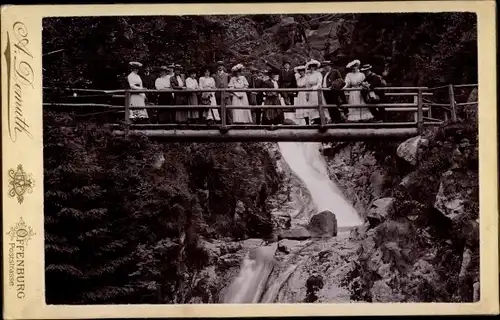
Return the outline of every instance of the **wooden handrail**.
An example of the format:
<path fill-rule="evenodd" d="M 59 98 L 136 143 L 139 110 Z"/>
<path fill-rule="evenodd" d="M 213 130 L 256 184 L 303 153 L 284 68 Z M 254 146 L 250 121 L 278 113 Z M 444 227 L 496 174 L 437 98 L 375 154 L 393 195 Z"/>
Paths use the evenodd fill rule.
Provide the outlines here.
<path fill-rule="evenodd" d="M 148 93 L 163 93 L 167 92 L 178 93 L 191 93 L 214 92 L 301 92 L 324 91 L 329 91 L 333 89 L 329 88 L 321 88 L 317 89 L 311 88 L 257 88 L 236 89 L 226 88 L 218 89 L 220 88 L 206 89 L 172 89 L 168 90 L 148 89 L 133 89 L 111 90 L 83 89 L 72 89 L 68 88 L 63 90 L 73 91 L 94 92 L 99 92 L 112 94 L 117 93 L 123 93 L 128 90 L 131 94 Z M 426 90 L 428 87 L 379 87 L 370 90 L 388 91 L 391 90 Z M 347 88 L 339 90 L 343 91 L 360 91 L 364 88 Z M 56 88 L 45 88 L 48 89 L 58 89 Z"/>

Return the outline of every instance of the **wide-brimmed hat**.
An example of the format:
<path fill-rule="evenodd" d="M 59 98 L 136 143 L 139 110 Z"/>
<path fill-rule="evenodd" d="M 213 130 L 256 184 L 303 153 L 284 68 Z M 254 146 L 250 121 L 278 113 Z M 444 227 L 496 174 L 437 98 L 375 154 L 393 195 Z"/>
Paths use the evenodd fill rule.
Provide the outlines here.
<path fill-rule="evenodd" d="M 361 64 L 360 60 L 356 59 L 357 60 L 354 60 L 348 63 L 346 67 L 347 68 L 351 68 L 357 65 L 359 66 Z"/>
<path fill-rule="evenodd" d="M 311 65 L 312 66 L 316 66 L 318 69 L 321 65 L 322 64 L 318 61 L 314 59 L 310 60 L 310 61 L 306 63 L 306 69 L 309 69 Z"/>
<path fill-rule="evenodd" d="M 143 66 L 142 63 L 136 61 L 133 61 L 129 62 L 129 65 L 132 67 L 141 67 Z"/>
<path fill-rule="evenodd" d="M 173 63 L 169 64 L 167 66 L 168 69 L 174 69 L 175 68 L 175 64 Z"/>
<path fill-rule="evenodd" d="M 182 65 L 178 64 L 175 64 L 174 67 L 175 70 L 182 70 Z"/>
<path fill-rule="evenodd" d="M 372 69 L 372 66 L 369 64 L 365 64 L 361 67 L 360 71 L 364 71 Z"/>
<path fill-rule="evenodd" d="M 236 65 L 231 68 L 231 72 L 232 71 L 234 72 L 243 70 L 244 68 L 243 64 L 240 63 Z"/>
<path fill-rule="evenodd" d="M 170 69 L 166 66 L 160 66 L 159 70 L 160 69 L 162 71 L 167 71 Z"/>
<path fill-rule="evenodd" d="M 302 65 L 303 66 L 298 66 L 294 68 L 294 72 L 304 71 L 306 70 L 306 66 Z"/>
<path fill-rule="evenodd" d="M 326 60 L 322 62 L 322 65 L 325 66 L 331 66 L 332 65 L 332 61 L 328 60 Z"/>
<path fill-rule="evenodd" d="M 215 63 L 218 65 L 224 65 L 224 61 L 220 60 Z"/>

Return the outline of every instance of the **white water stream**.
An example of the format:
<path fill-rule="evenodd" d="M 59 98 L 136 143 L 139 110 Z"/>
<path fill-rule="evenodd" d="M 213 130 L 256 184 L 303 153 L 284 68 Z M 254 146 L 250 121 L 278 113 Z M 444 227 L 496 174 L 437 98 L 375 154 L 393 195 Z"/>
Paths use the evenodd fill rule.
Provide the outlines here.
<path fill-rule="evenodd" d="M 320 152 L 321 143 L 278 142 L 283 159 L 287 162 L 291 169 L 304 183 L 311 195 L 318 213 L 324 210 L 328 210 L 334 213 L 337 219 L 338 228 L 345 230 L 362 224 L 363 222 L 354 208 L 342 195 L 339 189 L 330 179 L 326 168 L 326 164 Z M 244 258 L 239 275 L 230 285 L 224 298 L 224 303 L 245 303 L 272 302 L 283 284 L 298 266 L 293 264 L 278 280 L 264 293 L 268 278 L 274 268 L 274 255 L 278 246 L 274 245 L 256 248 Z M 310 217 L 299 217 L 307 223 Z"/>

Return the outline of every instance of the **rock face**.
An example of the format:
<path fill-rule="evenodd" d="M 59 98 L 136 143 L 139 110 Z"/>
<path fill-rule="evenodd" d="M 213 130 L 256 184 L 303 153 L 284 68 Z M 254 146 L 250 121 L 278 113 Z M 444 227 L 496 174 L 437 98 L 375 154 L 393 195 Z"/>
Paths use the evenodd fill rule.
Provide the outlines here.
<path fill-rule="evenodd" d="M 428 140 L 421 137 L 421 136 L 417 136 L 407 140 L 400 144 L 397 150 L 397 155 L 401 158 L 405 160 L 412 165 L 416 165 L 419 159 L 420 149 L 428 145 Z"/>
<path fill-rule="evenodd" d="M 452 221 L 462 217 L 467 214 L 469 214 L 466 209 L 465 204 L 471 201 L 472 196 L 477 190 L 477 185 L 478 183 L 477 178 L 465 173 L 452 171 L 451 170 L 443 173 L 438 193 L 436 196 L 434 207 L 442 213 Z M 469 217 L 474 219 L 477 217 Z"/>
<path fill-rule="evenodd" d="M 336 236 L 338 231 L 337 224 L 337 220 L 335 214 L 330 211 L 326 210 L 317 214 L 312 217 L 309 224 L 308 229 L 311 232 L 316 236 Z"/>
<path fill-rule="evenodd" d="M 372 202 L 372 203 L 367 213 L 367 218 L 373 228 L 382 222 L 383 222 L 387 219 L 393 215 L 395 209 L 394 206 L 395 201 L 394 198 L 381 198 Z"/>
<path fill-rule="evenodd" d="M 313 237 L 313 235 L 309 230 L 304 227 L 296 227 L 289 230 L 284 230 L 279 233 L 278 238 L 279 239 L 304 240 L 308 239 L 312 237 Z"/>

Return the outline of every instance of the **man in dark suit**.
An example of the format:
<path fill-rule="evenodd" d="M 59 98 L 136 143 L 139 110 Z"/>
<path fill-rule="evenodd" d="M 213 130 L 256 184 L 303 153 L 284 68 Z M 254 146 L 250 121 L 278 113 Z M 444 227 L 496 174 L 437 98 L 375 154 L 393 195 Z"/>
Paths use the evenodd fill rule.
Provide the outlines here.
<path fill-rule="evenodd" d="M 331 61 L 325 61 L 321 64 L 324 66 L 323 80 L 322 87 L 331 89 L 327 91 L 323 91 L 326 104 L 332 105 L 336 105 L 347 104 L 347 100 L 344 92 L 340 90 L 344 85 L 344 82 L 340 73 L 338 70 L 332 68 L 332 64 Z M 330 107 L 328 109 L 330 117 L 334 123 L 343 121 L 341 110 L 347 118 L 348 108 Z"/>
<path fill-rule="evenodd" d="M 371 71 L 372 67 L 370 64 L 366 64 L 359 70 L 365 74 L 365 82 L 369 84 L 362 92 L 365 101 L 370 104 L 375 104 L 382 103 L 385 99 L 385 94 L 384 90 L 373 90 L 374 88 L 378 88 L 387 86 L 385 80 L 379 75 Z M 385 121 L 385 108 L 378 107 L 380 108 L 368 108 L 374 117 L 378 121 Z"/>
<path fill-rule="evenodd" d="M 228 88 L 229 78 L 230 78 L 229 74 L 225 72 L 224 67 L 224 61 L 217 61 L 217 70 L 214 76 L 216 88 L 220 89 L 224 88 Z M 215 94 L 217 105 L 221 106 L 222 99 L 224 99 L 226 105 L 231 105 L 231 93 L 225 93 L 225 95 L 222 95 L 222 92 L 216 92 Z M 232 117 L 232 112 L 226 112 L 226 119 L 227 123 L 231 123 Z"/>
<path fill-rule="evenodd" d="M 280 73 L 279 82 L 279 86 L 284 89 L 289 88 L 297 88 L 295 73 L 291 67 L 290 61 L 285 60 L 283 63 L 283 68 Z M 294 105 L 294 98 L 295 94 L 292 92 L 281 92 L 281 96 L 282 96 L 286 105 Z M 291 111 L 294 112 L 293 108 Z"/>
<path fill-rule="evenodd" d="M 259 77 L 258 70 L 254 67 L 249 67 L 251 74 L 248 80 L 249 84 L 249 88 L 262 88 L 262 81 L 263 81 L 261 77 Z M 262 92 L 251 92 L 249 95 L 249 104 L 253 106 L 258 106 L 262 105 L 263 100 L 263 96 Z M 262 108 L 257 108 L 252 110 L 252 114 L 256 118 L 254 119 L 256 124 L 261 124 Z"/>

